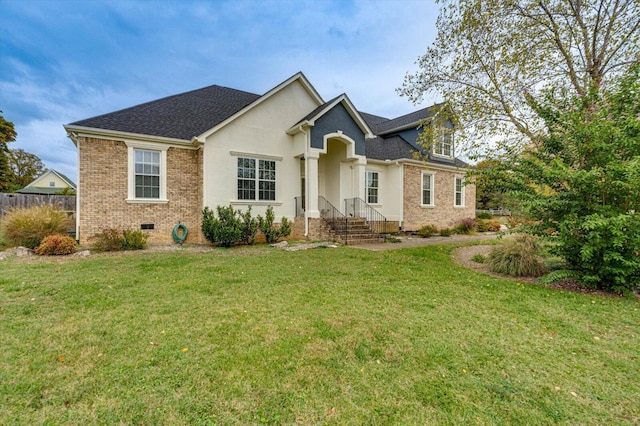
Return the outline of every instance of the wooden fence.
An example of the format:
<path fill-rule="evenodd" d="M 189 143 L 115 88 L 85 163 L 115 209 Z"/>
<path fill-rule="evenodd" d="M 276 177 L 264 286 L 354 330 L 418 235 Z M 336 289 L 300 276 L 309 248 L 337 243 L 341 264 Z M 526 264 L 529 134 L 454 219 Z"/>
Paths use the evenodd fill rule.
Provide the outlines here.
<path fill-rule="evenodd" d="M 76 196 L 54 195 L 22 194 L 16 193 L 0 193 L 0 219 L 9 209 L 16 208 L 27 208 L 36 205 L 50 204 L 59 206 L 62 210 L 75 213 L 76 207 Z"/>

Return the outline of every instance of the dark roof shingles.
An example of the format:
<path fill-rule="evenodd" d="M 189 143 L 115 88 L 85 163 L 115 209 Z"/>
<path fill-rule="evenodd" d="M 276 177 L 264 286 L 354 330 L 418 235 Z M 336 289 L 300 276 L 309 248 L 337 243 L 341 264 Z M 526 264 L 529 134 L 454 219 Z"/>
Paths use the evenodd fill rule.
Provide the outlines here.
<path fill-rule="evenodd" d="M 214 85 L 200 89 L 176 95 L 145 103 L 111 113 L 71 123 L 71 125 L 171 138 L 185 140 L 189 140 L 207 131 L 258 99 L 260 95 Z"/>

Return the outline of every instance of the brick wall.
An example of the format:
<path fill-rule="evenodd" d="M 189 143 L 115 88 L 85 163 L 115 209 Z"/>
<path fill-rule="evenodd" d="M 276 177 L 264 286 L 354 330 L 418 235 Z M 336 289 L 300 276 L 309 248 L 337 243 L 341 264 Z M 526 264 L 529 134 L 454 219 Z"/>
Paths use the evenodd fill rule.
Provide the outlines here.
<path fill-rule="evenodd" d="M 406 231 L 415 231 L 427 224 L 431 224 L 440 228 L 452 226 L 456 220 L 475 216 L 475 185 L 471 184 L 465 186 L 465 207 L 454 207 L 454 177 L 464 175 L 464 169 L 459 172 L 438 170 L 430 170 L 424 167 L 404 165 L 404 181 L 403 186 L 404 196 L 403 207 L 404 211 L 402 229 Z M 434 207 L 422 207 L 422 171 L 429 171 L 434 173 Z"/>
<path fill-rule="evenodd" d="M 79 238 L 81 244 L 90 244 L 90 237 L 107 227 L 121 229 L 130 228 L 139 230 L 141 224 L 153 223 L 155 229 L 143 231 L 149 234 L 148 244 L 173 244 L 172 231 L 174 226 L 180 222 L 188 228 L 189 234 L 185 243 L 201 243 L 205 242 L 200 229 L 202 201 L 202 151 L 169 147 L 167 154 L 167 204 L 131 204 L 126 202 L 128 194 L 128 160 L 127 147 L 123 142 L 83 137 L 80 141 L 80 162 L 79 177 L 80 205 Z"/>

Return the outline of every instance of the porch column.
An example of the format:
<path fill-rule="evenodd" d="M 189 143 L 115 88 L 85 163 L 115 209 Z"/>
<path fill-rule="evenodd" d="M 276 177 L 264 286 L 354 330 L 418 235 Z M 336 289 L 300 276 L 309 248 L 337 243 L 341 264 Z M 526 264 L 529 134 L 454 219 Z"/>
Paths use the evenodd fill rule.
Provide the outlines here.
<path fill-rule="evenodd" d="M 305 180 L 307 188 L 306 189 L 306 200 L 305 218 L 316 218 L 320 217 L 320 214 L 318 206 L 318 165 L 319 153 L 309 151 L 305 159 Z"/>
<path fill-rule="evenodd" d="M 353 192 L 354 196 L 366 201 L 365 193 L 366 171 L 366 157 L 357 157 L 353 166 L 354 170 L 354 188 Z"/>

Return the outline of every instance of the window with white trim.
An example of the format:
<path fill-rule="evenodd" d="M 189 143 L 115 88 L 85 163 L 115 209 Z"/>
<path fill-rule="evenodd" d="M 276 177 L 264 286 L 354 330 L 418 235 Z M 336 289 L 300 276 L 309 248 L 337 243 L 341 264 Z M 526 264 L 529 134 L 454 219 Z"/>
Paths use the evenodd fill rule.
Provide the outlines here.
<path fill-rule="evenodd" d="M 366 185 L 367 203 L 372 204 L 379 204 L 379 173 L 372 171 L 366 171 Z"/>
<path fill-rule="evenodd" d="M 464 181 L 462 177 L 456 176 L 455 179 L 455 196 L 454 205 L 457 207 L 464 207 L 464 201 L 465 197 L 464 190 L 465 189 L 464 185 Z"/>
<path fill-rule="evenodd" d="M 444 127 L 440 127 L 436 133 L 435 142 L 433 147 L 433 151 L 435 155 L 443 156 L 448 157 L 453 157 L 454 140 L 453 135 L 453 130 Z"/>
<path fill-rule="evenodd" d="M 135 199 L 160 199 L 160 152 L 147 150 L 135 149 Z"/>
<path fill-rule="evenodd" d="M 127 202 L 132 203 L 166 203 L 166 165 L 168 145 L 147 142 L 129 141 L 125 141 L 128 148 L 128 191 Z"/>
<path fill-rule="evenodd" d="M 434 173 L 422 173 L 422 206 L 434 206 Z"/>
<path fill-rule="evenodd" d="M 237 160 L 237 194 L 238 200 L 261 200 L 274 201 L 276 198 L 276 161 L 268 160 L 240 157 Z"/>

